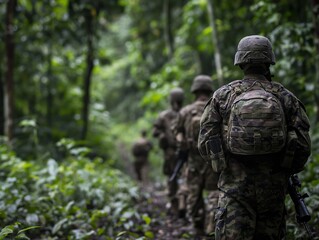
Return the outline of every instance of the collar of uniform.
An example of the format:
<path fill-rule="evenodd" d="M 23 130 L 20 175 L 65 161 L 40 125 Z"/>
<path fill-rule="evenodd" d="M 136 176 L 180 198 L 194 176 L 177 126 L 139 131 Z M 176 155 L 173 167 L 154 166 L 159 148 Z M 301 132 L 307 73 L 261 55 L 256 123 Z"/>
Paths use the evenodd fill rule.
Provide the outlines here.
<path fill-rule="evenodd" d="M 264 75 L 260 74 L 246 74 L 243 79 L 244 80 L 255 80 L 264 81 L 268 81 L 268 80 Z"/>

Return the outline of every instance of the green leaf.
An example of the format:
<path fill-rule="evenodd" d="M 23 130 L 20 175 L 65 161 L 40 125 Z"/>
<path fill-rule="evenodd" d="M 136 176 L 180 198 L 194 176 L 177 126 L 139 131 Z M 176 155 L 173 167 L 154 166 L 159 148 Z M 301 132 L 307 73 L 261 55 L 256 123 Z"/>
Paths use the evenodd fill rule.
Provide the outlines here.
<path fill-rule="evenodd" d="M 61 19 L 67 12 L 67 5 L 68 1 L 62 0 L 57 0 L 56 3 L 57 1 L 57 6 L 53 9 L 55 14 L 58 19 Z"/>
<path fill-rule="evenodd" d="M 15 238 L 16 239 L 20 239 L 18 240 L 22 239 L 25 240 L 29 240 L 31 239 L 24 234 L 26 233 L 20 233 L 22 234 L 18 234 Z"/>
<path fill-rule="evenodd" d="M 128 232 L 126 231 L 121 231 L 123 232 L 119 232 L 117 235 L 117 237 L 119 237 L 124 235 Z"/>
<path fill-rule="evenodd" d="M 19 231 L 18 230 L 18 235 L 24 232 L 32 229 L 41 228 L 41 226 L 31 226 L 26 228 L 25 228 Z"/>
<path fill-rule="evenodd" d="M 68 221 L 68 220 L 69 219 L 65 218 L 59 221 L 59 222 L 55 224 L 52 230 L 52 234 L 56 234 L 61 228 L 64 223 Z"/>
<path fill-rule="evenodd" d="M 146 224 L 149 225 L 151 222 L 151 218 L 147 215 L 143 215 L 142 217 Z"/>
<path fill-rule="evenodd" d="M 24 127 L 36 127 L 36 125 L 37 125 L 35 120 L 33 119 L 30 120 L 26 119 L 24 120 L 22 120 L 19 124 L 19 126 Z"/>
<path fill-rule="evenodd" d="M 0 237 L 1 237 L 0 239 L 4 239 L 3 237 L 9 236 L 8 235 L 13 233 L 13 227 L 14 229 L 13 225 L 9 225 L 11 226 L 7 226 L 2 229 L 0 233 Z"/>
<path fill-rule="evenodd" d="M 154 239 L 154 233 L 150 231 L 146 231 L 145 233 L 145 237 L 149 238 Z"/>

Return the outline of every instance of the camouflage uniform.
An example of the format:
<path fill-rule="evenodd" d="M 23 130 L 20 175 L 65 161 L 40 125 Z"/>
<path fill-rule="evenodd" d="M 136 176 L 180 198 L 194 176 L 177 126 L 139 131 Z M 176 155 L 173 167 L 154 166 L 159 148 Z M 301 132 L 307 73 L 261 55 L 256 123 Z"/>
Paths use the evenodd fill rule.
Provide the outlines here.
<path fill-rule="evenodd" d="M 146 132 L 142 131 L 142 136 L 138 140 L 133 143 L 132 149 L 132 153 L 134 157 L 134 169 L 138 180 L 141 181 L 145 181 L 147 178 L 147 168 L 149 163 L 148 156 L 152 148 L 152 144 L 146 137 Z"/>
<path fill-rule="evenodd" d="M 171 176 L 175 167 L 177 159 L 176 158 L 176 142 L 173 134 L 171 130 L 172 125 L 176 124 L 176 120 L 179 113 L 171 109 L 169 109 L 160 113 L 159 118 L 155 121 L 153 131 L 153 136 L 158 138 L 160 147 L 164 151 L 164 155 L 163 174 L 169 177 Z M 178 189 L 177 178 L 172 181 L 167 181 L 168 195 L 169 200 L 171 204 L 171 209 L 173 214 L 177 214 L 178 210 L 178 200 L 176 194 Z"/>
<path fill-rule="evenodd" d="M 214 215 L 218 200 L 219 193 L 217 189 L 218 174 L 214 173 L 209 165 L 201 157 L 197 148 L 197 141 L 198 131 L 195 139 L 191 133 L 192 116 L 195 114 L 202 114 L 205 105 L 209 98 L 209 94 L 205 95 L 200 95 L 193 103 L 186 106 L 180 111 L 180 113 L 177 125 L 177 138 L 180 144 L 179 148 L 183 151 L 188 151 L 188 158 L 186 172 L 186 178 L 188 191 L 187 202 L 187 213 L 197 232 L 199 234 L 211 233 L 214 228 Z M 203 198 L 203 191 L 208 190 L 207 205 Z M 198 77 L 203 77 L 203 75 L 199 75 Z M 204 76 L 211 80 L 208 76 Z"/>
<path fill-rule="evenodd" d="M 218 186 L 222 193 L 219 198 L 218 209 L 216 216 L 216 239 L 282 239 L 285 235 L 285 198 L 289 175 L 301 171 L 310 153 L 309 122 L 304 107 L 297 98 L 280 84 L 267 79 L 267 74 L 249 73 L 248 67 L 243 80 L 233 82 L 218 89 L 208 103 L 202 116 L 198 144 L 201 155 L 208 161 L 212 161 L 213 169 L 221 171 Z M 263 89 L 275 89 L 274 94 L 280 101 L 284 109 L 288 131 L 293 129 L 298 137 L 294 156 L 289 163 L 285 161 L 287 153 L 284 149 L 280 152 L 261 155 L 236 155 L 229 152 L 226 143 L 227 124 L 230 114 L 230 108 L 235 97 L 237 87 L 249 89 L 257 82 Z M 217 136 L 221 141 L 221 157 L 212 159 L 207 143 Z M 270 63 L 274 62 L 274 56 Z M 247 66 L 243 65 L 242 70 Z"/>
<path fill-rule="evenodd" d="M 183 208 L 178 204 L 179 201 L 177 195 L 178 185 L 177 178 L 169 182 L 169 177 L 172 175 L 177 162 L 176 151 L 177 147 L 176 144 L 176 140 L 173 131 L 174 127 L 176 124 L 178 113 L 182 106 L 184 98 L 184 91 L 180 88 L 173 88 L 170 93 L 170 101 L 171 109 L 164 110 L 160 113 L 153 126 L 153 136 L 158 138 L 160 148 L 164 151 L 164 155 L 163 174 L 168 176 L 167 185 L 168 192 L 168 196 L 170 203 L 169 213 L 174 215 L 178 215 L 179 211 L 183 212 Z"/>

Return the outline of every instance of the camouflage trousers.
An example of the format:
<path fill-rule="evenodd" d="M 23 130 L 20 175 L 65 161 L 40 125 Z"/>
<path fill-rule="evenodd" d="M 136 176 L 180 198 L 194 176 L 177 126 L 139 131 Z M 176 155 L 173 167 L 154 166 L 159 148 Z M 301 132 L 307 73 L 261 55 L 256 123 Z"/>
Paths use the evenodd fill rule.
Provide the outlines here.
<path fill-rule="evenodd" d="M 187 178 L 188 193 L 187 202 L 187 213 L 195 229 L 198 233 L 207 234 L 212 233 L 215 227 L 215 222 L 214 220 L 218 202 L 219 192 L 217 189 L 217 184 L 215 180 L 214 174 L 209 167 L 202 172 L 192 169 L 188 169 Z M 208 198 L 204 199 L 204 190 L 207 190 L 207 197 Z"/>
<path fill-rule="evenodd" d="M 178 190 L 178 186 L 177 179 L 176 179 L 172 181 L 167 180 L 167 185 L 168 197 L 170 204 L 169 214 L 176 215 L 178 215 L 178 210 L 179 208 L 177 192 Z"/>
<path fill-rule="evenodd" d="M 142 156 L 140 157 L 136 157 L 133 164 L 134 164 L 134 168 L 136 176 L 138 181 L 143 182 L 147 182 L 148 180 L 149 165 L 147 157 Z"/>
<path fill-rule="evenodd" d="M 178 214 L 178 196 L 177 198 L 178 184 L 177 179 L 176 177 L 173 181 L 169 181 L 169 179 L 173 172 L 176 164 L 176 153 L 175 155 L 176 149 L 174 148 L 166 148 L 164 152 L 164 156 L 163 173 L 168 177 L 167 184 L 167 193 L 170 204 L 170 208 L 169 212 L 174 215 Z"/>
<path fill-rule="evenodd" d="M 216 240 L 244 240 L 257 239 L 274 240 L 283 239 L 285 235 L 285 195 L 287 183 L 287 178 L 284 172 L 279 172 L 275 173 L 270 168 L 262 170 L 256 166 L 252 168 L 247 168 L 247 166 L 233 164 L 231 168 L 222 172 L 219 182 L 219 186 L 222 192 L 219 197 L 218 208 L 216 215 L 216 223 L 215 234 Z"/>
<path fill-rule="evenodd" d="M 178 209 L 180 216 L 180 217 L 184 218 L 186 214 L 187 200 L 187 198 L 189 194 L 189 189 L 188 189 L 186 176 L 187 170 L 187 164 L 184 164 L 184 165 L 181 170 L 181 174 L 177 180 L 178 184 L 177 199 L 178 197 Z"/>

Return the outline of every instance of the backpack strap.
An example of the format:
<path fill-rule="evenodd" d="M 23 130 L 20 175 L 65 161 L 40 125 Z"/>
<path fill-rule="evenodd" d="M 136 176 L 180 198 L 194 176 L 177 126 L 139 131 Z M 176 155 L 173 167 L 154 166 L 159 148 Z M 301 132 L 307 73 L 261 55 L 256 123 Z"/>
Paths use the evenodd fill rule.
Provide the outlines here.
<path fill-rule="evenodd" d="M 287 118 L 287 112 L 286 107 L 283 103 L 283 98 L 281 94 L 279 93 L 281 93 L 283 88 L 281 84 L 271 82 L 271 83 L 266 85 L 266 89 L 265 90 L 273 94 L 279 101 L 281 105 L 284 112 L 285 118 L 286 120 Z"/>
<path fill-rule="evenodd" d="M 227 85 L 230 87 L 230 95 L 227 99 L 226 101 L 227 103 L 225 104 L 226 108 L 224 111 L 223 118 L 221 133 L 222 138 L 223 138 L 225 142 L 227 138 L 228 128 L 228 121 L 231 107 L 236 97 L 240 95 L 245 89 L 243 88 L 243 84 L 242 84 L 244 80 L 237 80 Z"/>

